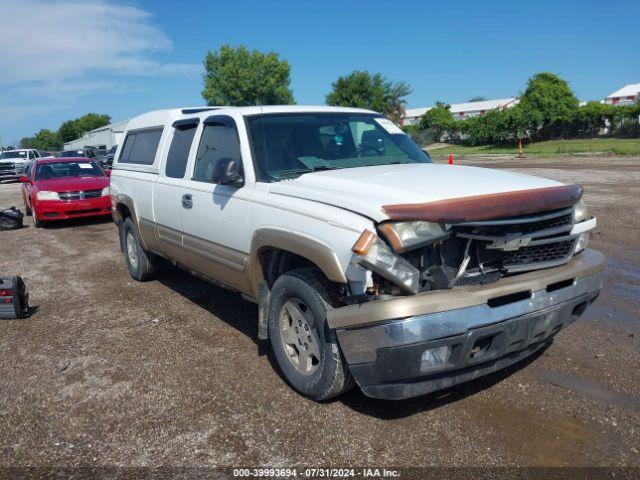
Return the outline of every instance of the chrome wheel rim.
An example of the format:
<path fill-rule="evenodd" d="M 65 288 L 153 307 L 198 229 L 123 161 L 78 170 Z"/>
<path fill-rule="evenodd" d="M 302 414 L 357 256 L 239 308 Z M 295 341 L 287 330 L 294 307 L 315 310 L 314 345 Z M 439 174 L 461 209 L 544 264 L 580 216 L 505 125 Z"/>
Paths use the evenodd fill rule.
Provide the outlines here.
<path fill-rule="evenodd" d="M 138 265 L 138 254 L 135 240 L 130 231 L 127 235 L 126 240 L 127 255 L 130 263 L 133 269 L 136 269 Z"/>
<path fill-rule="evenodd" d="M 319 367 L 321 359 L 319 339 L 312 313 L 309 307 L 303 302 L 295 297 L 285 303 L 281 309 L 280 316 L 280 327 L 281 341 L 288 360 L 302 375 L 313 375 Z"/>

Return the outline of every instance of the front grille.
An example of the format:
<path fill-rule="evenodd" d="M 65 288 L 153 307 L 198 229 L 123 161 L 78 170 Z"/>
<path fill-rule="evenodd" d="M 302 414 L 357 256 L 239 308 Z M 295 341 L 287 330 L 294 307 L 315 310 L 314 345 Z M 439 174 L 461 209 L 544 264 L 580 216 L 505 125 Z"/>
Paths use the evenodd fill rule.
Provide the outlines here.
<path fill-rule="evenodd" d="M 545 265 L 562 263 L 568 260 L 572 253 L 575 239 L 569 235 L 573 225 L 572 208 L 547 213 L 489 221 L 462 224 L 454 227 L 458 238 L 474 242 L 479 266 L 487 266 L 513 272 L 534 269 Z"/>
<path fill-rule="evenodd" d="M 82 210 L 70 210 L 66 212 L 67 214 L 72 215 L 79 215 L 84 214 L 95 213 L 100 212 L 100 209 L 86 209 Z"/>
<path fill-rule="evenodd" d="M 72 201 L 89 199 L 100 198 L 102 195 L 102 190 L 87 190 L 85 191 L 75 191 L 59 192 L 59 196 L 60 200 L 65 201 Z"/>
<path fill-rule="evenodd" d="M 512 252 L 503 260 L 506 267 L 529 265 L 543 263 L 562 261 L 570 255 L 574 247 L 575 240 L 563 241 L 540 245 L 530 246 L 523 247 L 516 251 Z"/>
<path fill-rule="evenodd" d="M 15 169 L 15 164 L 12 162 L 7 162 L 3 163 L 0 163 L 0 174 L 15 173 L 16 167 Z"/>
<path fill-rule="evenodd" d="M 572 257 L 577 236 L 570 234 L 573 224 L 572 207 L 560 210 L 533 215 L 478 222 L 461 223 L 452 226 L 450 236 L 442 241 L 402 253 L 402 257 L 421 272 L 421 291 L 446 288 L 450 288 L 455 285 L 472 285 L 492 283 L 499 280 L 502 276 L 559 265 L 567 262 Z"/>
<path fill-rule="evenodd" d="M 572 211 L 565 212 L 558 212 L 559 216 L 553 216 L 537 220 L 533 217 L 531 222 L 522 222 L 522 219 L 512 219 L 518 221 L 518 223 L 508 223 L 481 225 L 477 228 L 477 233 L 484 235 L 495 236 L 502 236 L 515 233 L 526 235 L 544 230 L 553 229 L 558 229 L 564 227 L 570 231 L 572 224 Z M 503 220 L 504 223 L 509 220 Z"/>

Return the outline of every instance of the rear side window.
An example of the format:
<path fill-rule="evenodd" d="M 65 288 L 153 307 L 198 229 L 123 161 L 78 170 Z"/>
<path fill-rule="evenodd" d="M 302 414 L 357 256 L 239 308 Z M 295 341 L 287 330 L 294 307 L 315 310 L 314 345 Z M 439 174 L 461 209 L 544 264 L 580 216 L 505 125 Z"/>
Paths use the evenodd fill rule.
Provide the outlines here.
<path fill-rule="evenodd" d="M 168 154 L 165 170 L 166 177 L 177 178 L 183 178 L 186 171 L 187 161 L 194 136 L 198 123 L 196 118 L 195 122 L 184 124 L 174 124 L 175 129 L 174 134 Z"/>
<path fill-rule="evenodd" d="M 155 158 L 162 132 L 162 128 L 133 132 L 127 134 L 118 163 L 128 163 L 135 164 L 150 165 L 154 163 Z"/>

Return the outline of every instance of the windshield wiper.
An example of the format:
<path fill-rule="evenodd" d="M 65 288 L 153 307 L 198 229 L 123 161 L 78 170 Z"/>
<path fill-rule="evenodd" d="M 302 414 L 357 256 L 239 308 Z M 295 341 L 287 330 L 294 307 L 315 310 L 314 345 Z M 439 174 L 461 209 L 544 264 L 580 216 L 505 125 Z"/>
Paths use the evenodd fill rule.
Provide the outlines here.
<path fill-rule="evenodd" d="M 299 176 L 306 173 L 311 173 L 321 171 L 332 170 L 340 167 L 335 167 L 324 165 L 319 165 L 309 168 L 302 168 L 296 169 L 284 170 L 277 172 L 278 178 L 284 178 L 290 176 Z"/>

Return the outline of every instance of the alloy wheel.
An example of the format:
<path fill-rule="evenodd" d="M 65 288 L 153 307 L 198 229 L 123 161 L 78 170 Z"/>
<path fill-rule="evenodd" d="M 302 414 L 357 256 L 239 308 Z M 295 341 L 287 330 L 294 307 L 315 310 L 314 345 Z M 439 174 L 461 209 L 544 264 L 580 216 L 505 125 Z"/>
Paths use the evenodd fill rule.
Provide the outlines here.
<path fill-rule="evenodd" d="M 319 339 L 312 312 L 306 304 L 297 298 L 292 298 L 282 306 L 280 314 L 280 336 L 284 350 L 291 364 L 301 373 L 305 375 L 313 375 L 319 367 L 321 359 Z"/>

